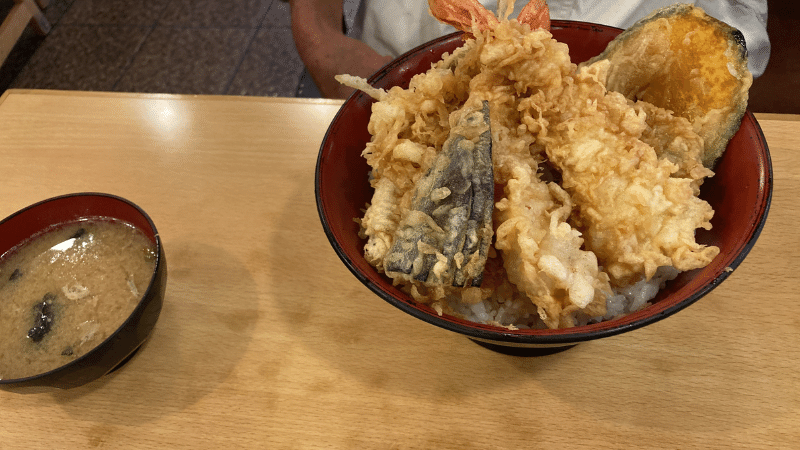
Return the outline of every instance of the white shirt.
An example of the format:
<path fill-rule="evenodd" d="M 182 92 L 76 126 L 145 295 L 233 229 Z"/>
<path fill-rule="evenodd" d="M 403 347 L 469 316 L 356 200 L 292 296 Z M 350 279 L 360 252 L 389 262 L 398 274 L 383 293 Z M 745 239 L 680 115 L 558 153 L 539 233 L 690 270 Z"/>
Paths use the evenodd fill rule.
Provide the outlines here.
<path fill-rule="evenodd" d="M 428 41 L 455 31 L 453 27 L 439 22 L 428 13 L 428 0 L 361 0 L 361 5 L 353 19 L 354 35 L 381 54 L 395 57 Z M 740 30 L 744 36 L 748 51 L 748 66 L 754 77 L 762 75 L 769 59 L 770 45 L 766 29 L 767 19 L 767 0 L 696 0 L 691 3 L 703 9 L 708 14 Z M 676 2 L 667 0 L 549 0 L 550 19 L 578 20 L 623 28 L 627 28 L 653 11 Z M 491 12 L 496 12 L 497 0 L 480 0 Z M 526 2 L 522 0 L 515 3 L 515 11 L 510 17 L 516 17 Z"/>

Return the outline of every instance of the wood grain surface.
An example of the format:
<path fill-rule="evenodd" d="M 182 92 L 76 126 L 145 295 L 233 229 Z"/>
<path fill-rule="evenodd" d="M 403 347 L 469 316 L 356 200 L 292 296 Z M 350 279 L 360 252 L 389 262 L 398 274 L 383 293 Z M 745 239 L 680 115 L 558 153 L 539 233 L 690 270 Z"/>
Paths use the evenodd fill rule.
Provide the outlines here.
<path fill-rule="evenodd" d="M 675 448 L 752 449 L 796 448 L 800 439 L 800 293 L 800 240 L 796 225 L 800 219 L 800 116 L 757 115 L 771 151 L 775 179 L 772 206 L 762 235 L 746 260 L 719 288 L 687 309 L 663 321 L 623 335 L 583 344 L 555 355 L 532 358 L 506 356 L 489 351 L 460 336 L 413 319 L 369 293 L 339 261 L 323 233 L 315 206 L 313 175 L 319 144 L 340 103 L 289 99 L 117 94 L 10 90 L 0 100 L 0 217 L 4 217 L 30 204 L 52 196 L 81 191 L 109 192 L 133 201 L 150 214 L 163 239 L 170 270 L 164 308 L 153 335 L 138 354 L 117 372 L 77 389 L 21 393 L 0 390 L 0 448 L 242 449 L 366 449 Z"/>

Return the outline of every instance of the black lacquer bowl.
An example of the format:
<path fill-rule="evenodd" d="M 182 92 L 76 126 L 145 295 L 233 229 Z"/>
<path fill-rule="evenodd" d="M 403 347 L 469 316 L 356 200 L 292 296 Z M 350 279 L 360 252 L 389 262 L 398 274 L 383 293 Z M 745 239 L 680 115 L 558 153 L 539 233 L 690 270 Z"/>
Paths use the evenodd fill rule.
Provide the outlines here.
<path fill-rule="evenodd" d="M 116 369 L 138 350 L 151 333 L 160 314 L 167 282 L 167 268 L 164 249 L 157 230 L 151 219 L 141 208 L 127 200 L 113 195 L 98 193 L 76 193 L 44 200 L 19 211 L 0 222 L 0 255 L 37 234 L 55 225 L 93 218 L 115 219 L 129 223 L 141 231 L 155 244 L 157 258 L 153 274 L 140 302 L 121 326 L 103 342 L 81 357 L 51 371 L 23 378 L 0 380 L 0 388 L 10 390 L 43 387 L 70 388 L 79 386 L 99 378 Z"/>
<path fill-rule="evenodd" d="M 701 243 L 718 246 L 722 252 L 705 268 L 683 273 L 661 290 L 650 306 L 621 318 L 590 325 L 558 330 L 514 330 L 474 323 L 446 315 L 440 316 L 430 307 L 418 303 L 392 284 L 391 280 L 366 262 L 363 255 L 364 241 L 358 236 L 359 226 L 353 219 L 362 216 L 364 205 L 370 202 L 372 194 L 368 181 L 369 168 L 361 154 L 370 138 L 367 128 L 373 100 L 363 92 L 357 92 L 347 100 L 333 120 L 322 143 L 317 161 L 315 187 L 318 210 L 325 233 L 338 256 L 353 274 L 378 296 L 409 314 L 431 324 L 456 332 L 493 349 L 513 353 L 520 348 L 562 348 L 586 341 L 615 335 L 642 327 L 665 318 L 690 305 L 721 284 L 743 260 L 755 243 L 766 220 L 772 194 L 772 168 L 766 141 L 754 116 L 747 111 L 740 128 L 715 168 L 715 176 L 704 182 L 700 197 L 709 202 L 715 211 L 712 231 L 698 230 L 697 239 Z M 461 33 L 454 33 L 423 45 L 403 55 L 383 68 L 369 80 L 374 87 L 387 88 L 398 85 L 406 89 L 412 76 L 425 71 L 446 52 L 451 52 L 462 44 Z M 599 54 L 621 29 L 588 23 L 554 20 L 550 31 L 556 39 L 569 45 L 572 62 L 579 63 Z"/>

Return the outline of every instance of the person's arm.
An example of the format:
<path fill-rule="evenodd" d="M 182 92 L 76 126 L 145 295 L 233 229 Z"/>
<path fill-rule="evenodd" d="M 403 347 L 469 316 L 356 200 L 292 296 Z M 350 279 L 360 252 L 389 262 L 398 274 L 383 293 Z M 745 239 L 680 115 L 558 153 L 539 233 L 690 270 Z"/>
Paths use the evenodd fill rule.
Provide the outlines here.
<path fill-rule="evenodd" d="M 290 0 L 293 38 L 299 54 L 323 96 L 330 98 L 345 98 L 352 93 L 352 88 L 341 85 L 333 77 L 339 74 L 347 74 L 367 78 L 393 58 L 381 55 L 361 41 L 346 36 L 342 30 L 343 0 Z"/>

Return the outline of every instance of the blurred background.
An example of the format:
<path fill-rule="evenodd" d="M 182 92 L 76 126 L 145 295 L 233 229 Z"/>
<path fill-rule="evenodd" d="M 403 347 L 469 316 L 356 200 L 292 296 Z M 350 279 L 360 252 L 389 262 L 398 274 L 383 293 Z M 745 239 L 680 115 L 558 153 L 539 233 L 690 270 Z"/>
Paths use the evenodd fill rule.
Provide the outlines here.
<path fill-rule="evenodd" d="M 296 97 L 303 66 L 292 41 L 289 5 L 285 0 L 50 0 L 42 11 L 51 28 L 44 37 L 28 25 L 0 68 L 0 93 L 9 88 L 227 95 Z M 793 0 L 769 0 L 768 31 L 772 45 L 772 54 L 765 74 L 756 80 L 751 90 L 749 108 L 755 112 L 791 113 L 800 114 L 800 3 Z M 14 5 L 14 0 L 0 0 L 0 21 L 8 16 Z"/>

